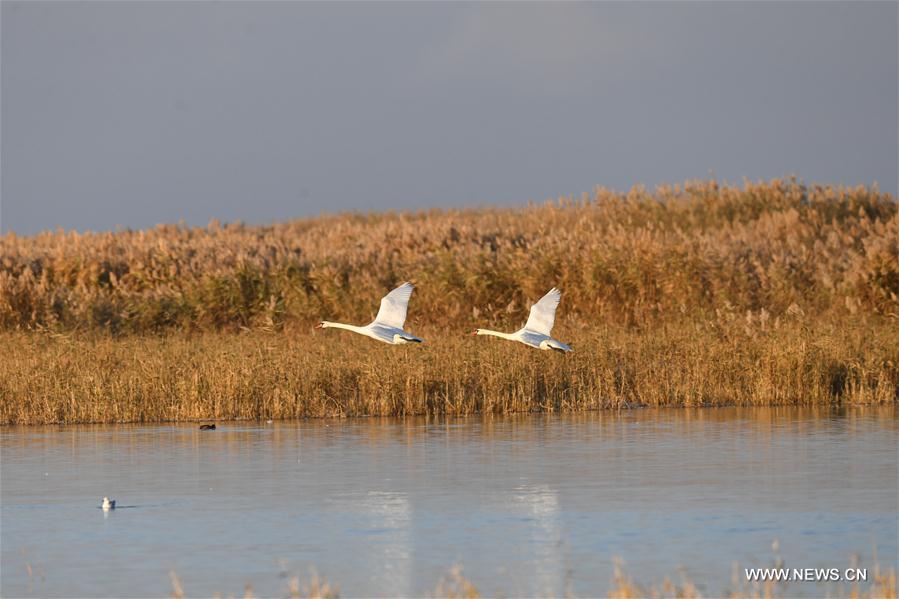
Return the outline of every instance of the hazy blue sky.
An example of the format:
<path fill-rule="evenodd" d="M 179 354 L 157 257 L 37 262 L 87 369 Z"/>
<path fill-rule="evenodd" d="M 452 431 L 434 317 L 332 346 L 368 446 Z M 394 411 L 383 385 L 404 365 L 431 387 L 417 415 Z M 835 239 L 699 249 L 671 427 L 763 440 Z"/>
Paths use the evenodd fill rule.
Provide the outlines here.
<path fill-rule="evenodd" d="M 735 182 L 797 174 L 806 180 L 849 184 L 878 182 L 883 190 L 897 192 L 899 85 L 899 6 L 896 2 L 710 3 L 577 3 L 555 4 L 442 3 L 122 2 L 2 2 L 2 230 L 28 234 L 57 227 L 99 230 L 179 221 L 205 225 L 211 218 L 264 222 L 339 210 L 373 210 L 523 202 L 590 190 L 598 184 L 621 189 L 715 175 Z"/>

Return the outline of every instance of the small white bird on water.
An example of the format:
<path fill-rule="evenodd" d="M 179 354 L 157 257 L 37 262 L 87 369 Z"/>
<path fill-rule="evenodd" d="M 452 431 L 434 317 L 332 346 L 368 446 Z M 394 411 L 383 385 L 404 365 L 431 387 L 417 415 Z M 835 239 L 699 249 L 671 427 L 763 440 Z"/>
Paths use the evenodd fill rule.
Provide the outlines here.
<path fill-rule="evenodd" d="M 115 500 L 111 500 L 107 497 L 103 497 L 101 507 L 104 511 L 107 511 L 115 509 L 116 502 Z"/>
<path fill-rule="evenodd" d="M 358 326 L 327 321 L 323 321 L 315 328 L 339 328 L 349 330 L 389 344 L 420 343 L 424 340 L 403 330 L 407 312 L 407 307 L 414 287 L 407 281 L 382 298 L 379 311 L 373 322 L 365 326 Z"/>
<path fill-rule="evenodd" d="M 565 353 L 573 350 L 570 346 L 555 339 L 550 336 L 554 323 L 555 313 L 561 298 L 561 291 L 554 287 L 547 294 L 531 307 L 528 320 L 523 328 L 514 333 L 506 333 L 484 329 L 476 329 L 471 335 L 488 335 L 519 342 L 538 349 L 547 350 L 553 350 Z"/>

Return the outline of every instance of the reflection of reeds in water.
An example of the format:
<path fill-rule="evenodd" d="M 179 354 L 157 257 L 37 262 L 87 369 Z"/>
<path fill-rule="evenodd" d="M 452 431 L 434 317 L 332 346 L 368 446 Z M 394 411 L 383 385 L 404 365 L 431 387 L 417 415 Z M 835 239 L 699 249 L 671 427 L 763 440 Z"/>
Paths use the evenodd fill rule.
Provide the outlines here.
<path fill-rule="evenodd" d="M 263 227 L 213 224 L 205 228 L 161 226 L 146 231 L 94 234 L 48 233 L 26 238 L 0 236 L 0 331 L 0 423 L 23 423 L 319 416 L 323 415 L 559 411 L 644 405 L 683 405 L 896 402 L 899 376 L 899 211 L 891 195 L 864 188 L 842 189 L 779 181 L 733 188 L 712 181 L 624 194 L 598 190 L 595 195 L 523 208 L 323 217 Z M 361 323 L 371 318 L 384 291 L 406 278 L 416 282 L 408 328 L 429 340 L 423 348 L 385 348 L 337 331 L 313 336 L 310 324 L 323 317 Z M 529 303 L 555 284 L 565 291 L 555 332 L 576 350 L 563 359 L 492 340 L 461 337 L 474 325 L 512 329 L 525 320 Z"/>

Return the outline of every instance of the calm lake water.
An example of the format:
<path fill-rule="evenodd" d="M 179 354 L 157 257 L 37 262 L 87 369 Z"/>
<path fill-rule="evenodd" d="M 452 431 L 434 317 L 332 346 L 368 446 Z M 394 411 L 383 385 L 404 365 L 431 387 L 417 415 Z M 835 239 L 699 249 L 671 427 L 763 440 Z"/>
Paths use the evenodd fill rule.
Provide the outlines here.
<path fill-rule="evenodd" d="M 176 572 L 187 596 L 238 595 L 249 582 L 258 596 L 284 595 L 292 576 L 308 581 L 312 571 L 338 585 L 343 596 L 416 596 L 432 592 L 455 563 L 484 594 L 600 596 L 610 585 L 616 555 L 636 582 L 690 579 L 707 594 L 733 588 L 734 562 L 743 567 L 769 566 L 776 560 L 771 541 L 779 540 L 779 556 L 789 567 L 849 567 L 856 554 L 862 567 L 897 562 L 897 411 L 892 407 L 848 410 L 772 409 L 637 410 L 566 416 L 526 416 L 432 420 L 363 419 L 259 423 L 219 423 L 217 431 L 198 431 L 197 425 L 22 427 L 1 429 L 2 596 L 165 596 L 171 592 L 170 571 Z M 835 586 L 801 583 L 791 587 L 791 595 L 819 596 Z M 116 499 L 121 508 L 107 514 L 97 508 L 103 494 Z"/>

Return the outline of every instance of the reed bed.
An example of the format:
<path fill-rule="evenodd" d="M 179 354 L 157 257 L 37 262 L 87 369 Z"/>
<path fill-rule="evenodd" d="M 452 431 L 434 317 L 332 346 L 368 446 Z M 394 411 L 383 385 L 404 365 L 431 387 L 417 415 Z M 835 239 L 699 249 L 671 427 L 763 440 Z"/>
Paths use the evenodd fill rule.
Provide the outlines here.
<path fill-rule="evenodd" d="M 0 237 L 0 422 L 25 424 L 368 415 L 587 410 L 607 407 L 896 402 L 899 377 L 899 213 L 894 197 L 870 187 L 840 188 L 777 180 L 735 187 L 707 181 L 620 194 L 606 190 L 521 208 L 336 215 L 265 226 L 214 223 L 202 228 L 167 225 L 148 230 L 101 233 L 62 232 Z M 374 316 L 381 295 L 405 279 L 416 284 L 406 329 L 427 339 L 423 347 L 390 347 L 344 332 L 311 330 L 320 318 L 365 324 Z M 504 341 L 463 336 L 475 326 L 512 330 L 525 322 L 529 305 L 554 285 L 564 290 L 554 333 L 576 349 L 568 356 L 549 355 Z"/>
<path fill-rule="evenodd" d="M 874 189 L 807 186 L 790 180 L 734 187 L 711 181 L 657 189 L 652 195 L 639 187 L 623 195 L 600 189 L 591 196 L 564 199 L 524 208 L 328 216 L 267 226 L 212 225 L 202 228 L 162 225 L 150 230 L 103 233 L 47 233 L 23 238 L 10 233 L 0 238 L 0 329 L 95 329 L 119 332 L 277 328 L 291 322 L 308 323 L 324 317 L 354 321 L 370 318 L 382 293 L 406 279 L 418 285 L 410 313 L 414 322 L 457 327 L 482 322 L 519 323 L 530 303 L 555 284 L 564 290 L 563 314 L 597 324 L 614 320 L 639 325 L 680 316 L 731 310 L 779 315 L 790 309 L 842 318 L 853 311 L 899 317 L 899 221 L 895 199 Z"/>
<path fill-rule="evenodd" d="M 558 412 L 645 406 L 678 406 L 893 403 L 899 387 L 899 336 L 895 327 L 873 326 L 863 319 L 819 324 L 811 328 L 801 320 L 767 326 L 692 322 L 660 326 L 649 332 L 620 325 L 582 327 L 566 322 L 558 331 L 576 350 L 568 355 L 537 351 L 519 344 L 424 327 L 421 333 L 431 340 L 422 345 L 391 347 L 345 332 L 321 331 L 178 334 L 166 336 L 86 337 L 13 332 L 0 335 L 0 422 L 8 424 L 161 421 L 217 419 L 268 419 L 336 416 L 501 413 L 537 411 Z"/>

